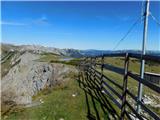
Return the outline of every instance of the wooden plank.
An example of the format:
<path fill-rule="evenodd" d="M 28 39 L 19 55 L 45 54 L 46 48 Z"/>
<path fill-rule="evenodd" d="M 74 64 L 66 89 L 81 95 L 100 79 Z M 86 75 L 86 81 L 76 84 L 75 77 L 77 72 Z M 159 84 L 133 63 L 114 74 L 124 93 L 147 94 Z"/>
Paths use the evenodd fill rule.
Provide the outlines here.
<path fill-rule="evenodd" d="M 118 84 L 113 80 L 104 75 L 103 74 L 103 78 L 109 81 L 116 86 L 122 90 L 124 88 L 122 86 Z"/>
<path fill-rule="evenodd" d="M 109 95 L 112 101 L 117 105 L 120 110 L 121 108 L 121 104 L 114 98 L 110 92 L 108 92 L 105 88 L 103 89 L 105 94 Z"/>
<path fill-rule="evenodd" d="M 144 55 L 142 58 L 146 60 L 148 60 L 156 62 L 160 62 L 160 56 L 147 55 Z"/>
<path fill-rule="evenodd" d="M 160 62 L 160 56 L 149 55 L 145 55 L 137 54 L 129 53 L 129 57 L 140 59 L 148 60 L 156 62 Z"/>
<path fill-rule="evenodd" d="M 130 119 L 128 120 L 132 120 L 132 119 L 126 110 L 124 111 L 124 115 L 125 113 L 128 119 L 126 120 Z"/>
<path fill-rule="evenodd" d="M 106 57 L 124 57 L 126 53 L 108 53 L 106 54 L 94 56 L 90 56 L 90 58 L 94 59 L 95 58 L 99 58 L 103 56 Z"/>
<path fill-rule="evenodd" d="M 157 92 L 158 93 L 160 93 L 160 87 L 158 85 L 154 84 L 153 84 L 150 82 L 144 79 L 142 79 L 137 75 L 134 74 L 130 72 L 128 72 L 128 75 L 134 79 L 135 80 L 139 82 L 140 82 L 148 87 L 153 90 Z"/>
<path fill-rule="evenodd" d="M 160 117 L 155 113 L 146 107 L 142 102 L 138 101 L 138 104 L 139 102 L 141 106 L 144 111 L 145 111 L 156 120 L 160 120 Z"/>
<path fill-rule="evenodd" d="M 103 84 L 109 88 L 116 96 L 118 96 L 119 99 L 122 99 L 122 97 L 118 92 L 105 82 L 103 80 Z"/>
<path fill-rule="evenodd" d="M 129 55 L 129 57 L 140 59 L 150 60 L 151 61 L 160 62 L 160 56 L 150 55 L 143 55 L 135 53 L 128 53 Z M 106 57 L 125 57 L 126 53 L 113 53 L 109 54 L 99 55 L 92 57 L 90 55 L 90 58 L 94 59 L 95 58 L 99 58 L 103 56 Z"/>
<path fill-rule="evenodd" d="M 136 116 L 138 118 L 141 120 L 145 120 L 139 115 L 141 114 L 138 114 L 136 110 L 126 101 L 125 103 L 131 110 Z"/>
<path fill-rule="evenodd" d="M 106 64 L 104 64 L 104 68 L 108 70 L 112 71 L 119 74 L 124 75 L 124 69 L 119 67 L 116 67 L 112 65 Z"/>

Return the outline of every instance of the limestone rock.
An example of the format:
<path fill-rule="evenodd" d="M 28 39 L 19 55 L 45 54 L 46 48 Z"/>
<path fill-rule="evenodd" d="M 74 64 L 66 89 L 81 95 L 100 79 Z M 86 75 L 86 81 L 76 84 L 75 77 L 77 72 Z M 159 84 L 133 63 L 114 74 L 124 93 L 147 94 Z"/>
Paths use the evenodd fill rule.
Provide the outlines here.
<path fill-rule="evenodd" d="M 61 64 L 51 64 L 43 62 L 38 62 L 34 60 L 38 58 L 38 56 L 37 55 L 27 52 L 21 55 L 22 56 L 17 57 L 18 61 L 19 59 L 21 60 L 18 64 L 11 68 L 7 75 L 3 77 L 1 82 L 2 86 L 2 102 L 9 101 L 11 101 L 17 104 L 28 104 L 32 102 L 32 96 L 37 94 L 38 92 L 47 87 L 51 87 L 63 81 L 64 79 L 66 74 L 70 72 L 69 68 Z"/>

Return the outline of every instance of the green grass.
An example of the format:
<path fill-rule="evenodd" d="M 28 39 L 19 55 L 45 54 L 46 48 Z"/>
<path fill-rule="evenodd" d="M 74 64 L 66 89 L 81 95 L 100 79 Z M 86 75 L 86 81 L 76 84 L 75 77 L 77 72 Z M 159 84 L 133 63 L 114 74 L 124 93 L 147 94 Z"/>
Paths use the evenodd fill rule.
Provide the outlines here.
<path fill-rule="evenodd" d="M 103 71 L 105 75 L 113 80 L 117 83 L 121 85 L 122 87 L 123 83 L 123 76 L 116 73 L 112 72 L 108 70 L 105 70 Z M 149 61 L 147 61 L 145 65 L 145 71 L 147 72 L 160 73 L 160 64 L 151 62 Z M 137 96 L 138 92 L 138 85 L 139 83 L 135 80 L 130 77 L 128 77 L 128 88 L 130 92 L 136 96 Z M 106 63 L 123 68 L 124 68 L 124 59 L 122 58 L 105 58 L 104 61 Z M 129 64 L 129 71 L 131 71 L 139 74 L 140 72 L 140 61 L 136 59 L 130 59 Z M 146 86 L 144 86 L 143 93 L 144 94 L 151 97 L 151 98 L 155 100 L 155 102 L 160 103 L 160 100 L 158 99 L 153 98 L 153 95 L 159 96 L 160 95 L 156 92 L 155 92 Z M 106 80 L 107 83 L 117 91 L 118 91 L 118 93 L 122 94 L 122 91 L 111 83 Z M 160 111 L 155 108 L 152 107 L 148 105 L 148 107 L 158 114 L 160 115 Z M 113 95 L 116 99 L 118 97 L 113 93 Z M 101 71 L 100 68 L 97 68 L 98 71 Z M 128 99 L 131 99 L 129 96 Z M 132 104 L 134 103 L 129 103 Z"/>
<path fill-rule="evenodd" d="M 87 120 L 87 109 L 85 100 L 85 96 L 83 91 L 80 87 L 79 89 L 78 83 L 73 77 L 72 79 L 58 86 L 56 86 L 52 89 L 48 90 L 49 89 L 44 90 L 41 92 L 36 96 L 34 96 L 34 100 L 42 99 L 44 102 L 44 103 L 38 106 L 24 109 L 19 111 L 20 110 L 11 111 L 13 112 L 8 115 L 5 116 L 9 116 L 5 119 L 8 120 L 51 120 L 58 120 L 61 118 L 63 118 L 65 120 Z M 99 110 L 100 106 L 98 102 L 97 101 L 96 104 L 98 107 Z M 92 113 L 94 113 L 94 110 L 92 106 L 91 109 Z M 72 94 L 77 94 L 76 97 L 73 97 Z M 89 100 L 90 105 L 92 105 L 91 99 Z M 104 116 L 101 112 L 101 117 L 103 118 Z"/>
<path fill-rule="evenodd" d="M 63 63 L 61 64 L 71 65 L 75 66 L 79 64 L 80 60 L 81 59 L 75 58 L 74 59 L 67 61 L 63 61 L 55 60 L 51 60 L 50 63 Z"/>
<path fill-rule="evenodd" d="M 12 110 L 12 112 L 7 115 L 8 116 L 7 120 L 22 120 L 20 119 L 27 120 L 60 120 L 58 119 L 62 118 L 65 120 L 87 120 L 87 109 L 84 91 L 80 88 L 79 87 L 75 77 L 74 78 L 72 74 L 67 76 L 71 78 L 71 79 L 57 86 L 56 86 L 52 89 L 46 89 L 38 93 L 38 95 L 34 96 L 33 99 L 35 101 L 41 99 L 45 102 L 44 103 L 38 106 L 29 108 Z M 44 54 L 38 61 L 44 62 L 55 63 L 60 63 L 70 65 L 76 65 L 79 63 L 80 59 L 75 59 L 68 61 L 59 61 L 63 57 L 53 54 Z M 123 76 L 122 76 L 110 71 L 104 70 L 104 74 L 115 81 L 116 83 L 123 84 Z M 117 66 L 124 68 L 124 62 L 123 58 L 105 58 L 105 63 L 108 63 Z M 128 88 L 134 95 L 138 95 L 137 94 L 138 83 L 134 80 L 130 78 L 128 80 Z M 148 62 L 146 65 L 146 71 L 152 72 L 156 72 L 156 73 L 160 72 L 160 65 L 155 64 Z M 130 64 L 129 70 L 139 73 L 139 69 L 140 65 L 139 61 L 135 59 L 131 59 Z M 95 100 L 96 106 L 99 112 L 100 116 L 102 120 L 106 118 L 106 116 L 102 111 L 99 103 Z M 154 92 L 146 87 L 144 87 L 144 93 L 148 95 L 153 94 L 157 95 L 158 94 Z M 90 96 L 89 98 L 89 104 L 91 107 L 91 112 L 95 117 L 95 112 L 91 98 Z M 120 93 L 122 92 L 117 87 L 112 84 L 108 82 L 109 86 L 110 85 L 116 90 Z M 116 108 L 115 104 L 112 103 L 112 104 L 116 110 L 116 111 L 121 112 Z M 159 110 L 157 110 L 153 108 L 151 108 L 159 114 Z M 72 94 L 75 94 L 76 92 L 77 96 L 73 98 Z M 96 69 L 100 70 L 100 67 Z"/>
<path fill-rule="evenodd" d="M 43 53 L 42 55 L 41 53 L 41 57 L 36 61 L 45 62 L 50 62 L 52 60 L 59 60 L 57 59 L 61 58 L 61 56 L 56 54 L 50 53 Z"/>
<path fill-rule="evenodd" d="M 80 60 L 79 58 L 74 58 L 70 60 L 66 61 L 62 59 L 67 57 L 63 56 L 61 56 L 56 54 L 50 53 L 45 53 L 41 54 L 41 55 L 40 59 L 36 60 L 41 62 L 56 63 L 60 63 L 68 65 L 73 65 L 74 66 L 79 64 Z M 68 56 L 67 58 L 69 58 Z"/>

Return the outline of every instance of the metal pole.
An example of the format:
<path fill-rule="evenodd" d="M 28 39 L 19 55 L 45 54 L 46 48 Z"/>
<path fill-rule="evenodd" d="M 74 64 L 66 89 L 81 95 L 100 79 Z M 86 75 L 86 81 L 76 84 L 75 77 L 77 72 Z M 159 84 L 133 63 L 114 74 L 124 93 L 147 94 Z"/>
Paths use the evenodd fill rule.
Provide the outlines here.
<path fill-rule="evenodd" d="M 142 55 L 145 55 L 146 49 L 147 34 L 148 24 L 149 9 L 149 0 L 146 0 L 145 6 L 144 19 L 144 23 L 143 38 L 142 51 Z M 138 94 L 138 101 L 141 101 L 142 99 L 143 86 L 139 81 Z M 141 60 L 141 62 L 140 75 L 143 80 L 144 77 L 144 72 L 145 64 L 145 60 Z M 140 104 L 137 104 L 137 112 L 140 113 L 141 112 L 141 108 Z"/>

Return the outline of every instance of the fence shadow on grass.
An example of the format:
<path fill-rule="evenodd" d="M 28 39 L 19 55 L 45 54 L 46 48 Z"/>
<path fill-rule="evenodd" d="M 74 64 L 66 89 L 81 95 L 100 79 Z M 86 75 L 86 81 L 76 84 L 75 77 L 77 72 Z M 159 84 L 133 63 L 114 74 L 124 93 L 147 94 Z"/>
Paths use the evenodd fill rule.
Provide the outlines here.
<path fill-rule="evenodd" d="M 86 117 L 90 120 L 101 120 L 103 117 L 106 120 L 113 120 L 113 119 L 117 120 L 119 117 L 117 112 L 113 107 L 107 97 L 102 91 L 101 88 L 100 81 L 96 81 L 96 80 L 92 78 L 92 75 L 89 75 L 88 72 L 81 72 L 78 79 L 79 87 L 84 91 L 85 95 L 86 104 L 87 108 L 87 115 Z"/>
<path fill-rule="evenodd" d="M 157 85 L 149 81 L 144 78 L 140 77 L 140 75 L 132 70 L 128 70 L 129 68 L 129 62 L 133 59 L 137 59 L 142 62 L 142 60 L 155 62 L 156 64 L 160 64 L 160 56 L 149 55 L 145 55 L 129 53 L 116 53 L 112 54 L 107 54 L 91 57 L 87 57 L 82 60 L 78 66 L 79 70 L 79 75 L 78 80 L 80 88 L 84 90 L 86 96 L 86 100 L 88 112 L 87 117 L 91 120 L 95 120 L 93 119 L 99 120 L 103 118 L 103 119 L 108 120 L 112 119 L 113 120 L 122 120 L 127 119 L 132 120 L 132 118 L 141 120 L 145 120 L 146 118 L 158 120 L 160 119 L 159 115 L 154 111 L 145 105 L 140 96 L 135 95 L 128 88 L 128 77 L 132 78 L 134 82 L 138 82 L 140 86 L 141 85 L 148 87 L 148 89 L 152 90 L 157 93 L 160 93 L 160 87 Z M 123 57 L 124 63 L 124 67 L 120 67 L 112 64 L 105 63 L 104 58 L 110 58 L 108 57 L 112 57 L 116 58 L 119 57 Z M 111 78 L 111 79 L 106 75 L 104 74 L 103 70 L 107 70 L 113 72 L 122 76 L 123 78 L 123 85 L 118 84 L 115 80 Z M 131 105 L 128 98 L 126 97 L 129 97 L 135 104 Z M 141 89 L 137 89 L 139 95 Z M 139 112 L 139 110 L 142 110 L 146 113 Z M 153 75 L 155 76 L 154 72 Z"/>

